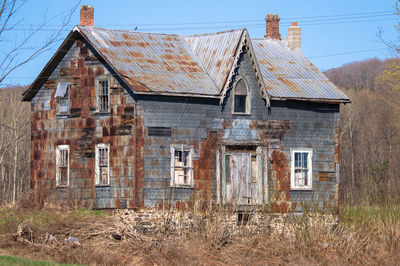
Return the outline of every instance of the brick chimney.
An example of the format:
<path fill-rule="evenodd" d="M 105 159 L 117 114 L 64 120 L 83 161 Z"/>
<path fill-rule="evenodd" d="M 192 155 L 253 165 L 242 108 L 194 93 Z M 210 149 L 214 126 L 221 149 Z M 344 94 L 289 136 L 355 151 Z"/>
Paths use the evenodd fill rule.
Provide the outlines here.
<path fill-rule="evenodd" d="M 265 19 L 266 23 L 266 34 L 264 37 L 264 38 L 277 39 L 281 40 L 281 36 L 279 32 L 279 23 L 280 19 L 278 15 L 270 14 L 268 14 Z"/>
<path fill-rule="evenodd" d="M 89 5 L 82 5 L 80 9 L 80 25 L 85 26 L 93 26 L 94 24 L 94 10 L 93 6 Z"/>
<path fill-rule="evenodd" d="M 301 29 L 298 25 L 297 22 L 292 22 L 292 24 L 290 28 L 289 26 L 288 33 L 288 45 L 291 50 L 297 49 L 295 48 L 301 49 Z"/>

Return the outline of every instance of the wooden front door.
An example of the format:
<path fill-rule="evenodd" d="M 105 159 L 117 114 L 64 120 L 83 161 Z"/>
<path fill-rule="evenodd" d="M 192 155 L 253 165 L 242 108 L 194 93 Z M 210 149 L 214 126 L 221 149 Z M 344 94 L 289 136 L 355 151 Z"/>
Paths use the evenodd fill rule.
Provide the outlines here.
<path fill-rule="evenodd" d="M 256 153 L 255 152 L 234 152 L 225 155 L 225 180 L 224 184 L 225 186 L 224 196 L 225 203 L 240 205 L 247 205 L 262 204 L 262 194 L 261 161 L 261 155 Z"/>

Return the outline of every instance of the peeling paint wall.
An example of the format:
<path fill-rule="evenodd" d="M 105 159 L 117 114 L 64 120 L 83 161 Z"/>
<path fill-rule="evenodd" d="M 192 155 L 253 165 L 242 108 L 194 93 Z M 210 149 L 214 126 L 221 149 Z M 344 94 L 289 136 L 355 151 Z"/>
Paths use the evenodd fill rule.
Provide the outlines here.
<path fill-rule="evenodd" d="M 205 205 L 209 199 L 216 200 L 221 192 L 221 163 L 216 160 L 222 147 L 239 144 L 263 146 L 262 161 L 262 190 L 270 212 L 302 211 L 305 207 L 336 207 L 338 200 L 339 105 L 286 101 L 271 101 L 271 107 L 267 108 L 258 88 L 252 66 L 247 54 L 243 54 L 236 70 L 236 78 L 243 77 L 248 81 L 251 95 L 251 111 L 249 115 L 231 114 L 233 100 L 229 91 L 223 104 L 219 106 L 219 99 L 215 99 L 136 95 L 132 96 L 115 80 L 111 93 L 111 111 L 109 115 L 95 115 L 94 79 L 98 75 L 111 74 L 83 43 L 78 41 L 68 53 L 32 102 L 32 151 L 31 176 L 34 183 L 43 182 L 48 187 L 49 198 L 69 198 L 78 206 L 104 208 L 160 207 L 164 204 L 172 203 L 179 208 L 187 208 L 196 200 Z M 313 189 L 309 191 L 293 191 L 290 187 L 290 148 L 313 148 Z M 176 144 L 190 145 L 193 149 L 193 187 L 170 187 L 171 159 L 170 146 Z M 95 187 L 94 182 L 94 147 L 95 143 L 110 143 L 111 186 L 107 187 Z M 55 188 L 55 147 L 60 144 L 70 144 L 70 188 Z M 54 95 L 57 81 L 67 81 L 73 84 L 71 88 L 71 114 L 67 117 L 56 117 Z M 148 134 L 151 128 L 166 130 L 162 135 Z"/>

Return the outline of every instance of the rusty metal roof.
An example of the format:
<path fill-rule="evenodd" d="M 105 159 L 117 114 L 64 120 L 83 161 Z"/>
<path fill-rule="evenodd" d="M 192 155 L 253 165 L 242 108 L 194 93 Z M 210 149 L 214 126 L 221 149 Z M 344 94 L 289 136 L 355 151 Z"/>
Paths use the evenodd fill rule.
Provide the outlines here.
<path fill-rule="evenodd" d="M 244 32 L 243 28 L 240 30 L 234 30 L 216 33 L 190 36 L 185 37 L 185 39 L 204 68 L 215 82 L 220 90 L 222 89 L 233 66 L 235 57 L 241 37 Z"/>
<path fill-rule="evenodd" d="M 271 99 L 290 99 L 305 100 L 309 99 L 331 101 L 348 102 L 349 98 L 343 93 L 320 71 L 304 56 L 300 49 L 291 50 L 285 41 L 269 39 L 252 39 L 253 47 L 265 86 Z"/>
<path fill-rule="evenodd" d="M 117 72 L 123 76 L 130 87 L 135 91 L 140 92 L 174 94 L 182 94 L 215 96 L 219 95 L 220 90 L 219 88 L 205 70 L 183 37 L 178 35 L 134 32 L 127 31 L 102 29 L 85 26 L 77 26 L 76 28 L 94 47 L 108 62 Z"/>
<path fill-rule="evenodd" d="M 223 98 L 237 62 L 239 54 L 246 42 L 249 46 L 248 51 L 257 59 L 254 66 L 263 94 L 267 94 L 267 102 L 271 99 L 292 99 L 310 101 L 346 102 L 350 100 L 334 84 L 307 59 L 299 49 L 291 50 L 285 41 L 266 39 L 250 39 L 246 29 L 234 30 L 209 34 L 186 36 L 167 34 L 147 33 L 96 28 L 88 26 L 76 26 L 41 73 L 24 94 L 24 100 L 31 100 L 45 81 L 45 74 L 52 71 L 57 63 L 65 54 L 65 50 L 71 46 L 78 33 L 82 35 L 135 93 L 188 96 Z"/>

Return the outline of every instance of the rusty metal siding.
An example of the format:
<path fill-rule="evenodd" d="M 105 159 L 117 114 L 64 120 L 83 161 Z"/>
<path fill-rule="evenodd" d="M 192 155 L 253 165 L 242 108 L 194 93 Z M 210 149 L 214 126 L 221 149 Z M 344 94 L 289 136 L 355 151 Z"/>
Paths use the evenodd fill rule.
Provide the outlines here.
<path fill-rule="evenodd" d="M 104 115 L 95 114 L 96 104 L 94 89 L 94 82 L 96 75 L 110 75 L 108 71 L 83 43 L 82 40 L 78 40 L 68 52 L 31 102 L 32 106 L 31 177 L 32 182 L 44 187 L 50 200 L 63 199 L 76 206 L 99 208 L 118 208 L 124 205 L 128 207 L 135 207 L 134 194 L 134 154 L 133 150 L 134 138 L 134 120 L 133 113 L 134 107 L 131 98 L 118 83 L 110 91 L 110 114 Z M 94 182 L 94 159 L 95 147 L 96 143 L 110 143 L 110 187 L 95 187 Z M 56 170 L 55 155 L 56 146 L 62 144 L 68 144 L 70 148 L 70 186 L 66 188 L 60 188 L 55 186 L 55 174 Z M 70 83 L 70 115 L 56 116 L 56 104 L 54 96 L 57 83 L 66 81 Z"/>
<path fill-rule="evenodd" d="M 286 42 L 278 40 L 266 39 L 252 39 L 253 46 L 264 82 L 268 92 L 275 99 L 283 98 L 306 99 L 314 99 L 337 100 L 349 101 L 348 97 L 341 92 L 334 84 L 305 57 L 301 50 L 297 49 L 291 50 L 288 46 Z"/>

